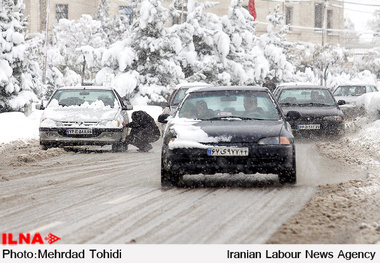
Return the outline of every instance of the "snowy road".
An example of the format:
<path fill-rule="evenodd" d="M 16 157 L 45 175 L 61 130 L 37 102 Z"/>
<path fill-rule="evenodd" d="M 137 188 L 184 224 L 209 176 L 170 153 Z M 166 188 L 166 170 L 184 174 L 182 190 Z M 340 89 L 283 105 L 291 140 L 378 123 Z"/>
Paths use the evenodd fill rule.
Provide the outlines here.
<path fill-rule="evenodd" d="M 0 166 L 0 224 L 2 233 L 24 233 L 39 232 L 45 236 L 50 233 L 60 237 L 60 244 L 83 243 L 101 244 L 106 243 L 172 244 L 247 243 L 264 243 L 288 219 L 300 210 L 313 195 L 319 183 L 332 183 L 349 180 L 351 176 L 344 172 L 344 168 L 319 156 L 313 143 L 305 143 L 301 141 L 297 146 L 298 185 L 294 186 L 280 186 L 276 176 L 248 176 L 238 175 L 233 178 L 229 176 L 214 176 L 210 179 L 202 176 L 186 178 L 187 183 L 195 184 L 195 188 L 175 188 L 163 189 L 160 185 L 160 142 L 155 143 L 152 153 L 139 153 L 132 147 L 125 153 L 113 153 L 106 151 L 95 151 L 89 152 L 77 151 L 49 150 L 48 153 L 40 151 L 36 141 L 32 146 L 7 151 L 7 157 Z"/>

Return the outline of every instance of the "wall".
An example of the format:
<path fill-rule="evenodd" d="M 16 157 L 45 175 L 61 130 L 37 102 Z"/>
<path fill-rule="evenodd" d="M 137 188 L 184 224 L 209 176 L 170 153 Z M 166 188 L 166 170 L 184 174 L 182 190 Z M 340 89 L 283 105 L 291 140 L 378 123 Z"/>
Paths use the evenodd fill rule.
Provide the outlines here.
<path fill-rule="evenodd" d="M 314 30 L 314 7 L 315 3 L 326 3 L 322 0 L 309 2 L 275 2 L 260 0 L 255 0 L 255 4 L 257 13 L 257 22 L 256 33 L 259 35 L 266 33 L 267 24 L 266 23 L 266 17 L 270 11 L 279 5 L 282 12 L 285 12 L 285 7 L 289 6 L 293 6 L 293 25 L 298 27 L 291 28 L 293 29 L 287 36 L 287 40 L 293 42 L 300 41 L 304 41 L 322 44 L 322 34 L 320 30 Z M 46 14 L 45 7 L 50 2 L 49 28 L 51 29 L 53 25 L 56 21 L 55 16 L 55 4 L 69 4 L 69 20 L 78 19 L 83 13 L 94 15 L 101 0 L 23 0 L 27 7 L 25 14 L 30 16 L 30 22 L 29 29 L 31 33 L 45 31 L 45 18 Z M 336 0 L 329 0 L 327 9 L 332 10 L 334 14 L 333 29 L 344 30 L 344 3 Z M 334 31 L 328 33 L 324 35 L 325 43 L 339 44 L 344 45 L 344 37 L 343 33 Z M 205 11 L 214 13 L 219 16 L 227 15 L 230 0 L 220 0 L 218 5 L 211 9 Z M 118 6 L 125 6 L 129 3 L 123 0 L 110 0 L 110 13 L 111 17 L 119 14 Z M 163 0 L 161 5 L 168 7 L 172 0 Z M 248 0 L 244 0 L 242 6 L 248 6 Z M 198 0 L 204 2 L 209 0 Z M 334 6 L 343 6 L 341 8 Z"/>

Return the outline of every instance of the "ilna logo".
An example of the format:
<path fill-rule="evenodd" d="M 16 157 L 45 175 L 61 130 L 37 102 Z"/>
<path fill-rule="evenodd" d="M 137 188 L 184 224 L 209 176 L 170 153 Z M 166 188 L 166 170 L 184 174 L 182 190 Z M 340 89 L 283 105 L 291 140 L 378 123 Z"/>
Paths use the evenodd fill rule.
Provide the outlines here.
<path fill-rule="evenodd" d="M 43 238 L 42 238 L 40 233 L 31 234 L 29 233 L 23 234 L 25 233 L 19 233 L 19 234 L 15 236 L 11 233 L 2 233 L 2 244 L 5 245 L 29 244 L 44 244 Z M 61 239 L 60 238 L 50 233 L 49 234 L 49 235 L 44 238 L 49 244 L 52 244 L 57 241 Z"/>

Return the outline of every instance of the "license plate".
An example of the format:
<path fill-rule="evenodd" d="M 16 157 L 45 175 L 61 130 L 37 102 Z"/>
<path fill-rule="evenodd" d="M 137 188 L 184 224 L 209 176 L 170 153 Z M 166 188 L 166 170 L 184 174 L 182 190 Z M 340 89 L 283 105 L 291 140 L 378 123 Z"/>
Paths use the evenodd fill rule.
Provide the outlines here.
<path fill-rule="evenodd" d="M 320 124 L 307 124 L 303 125 L 298 125 L 297 128 L 299 130 L 309 130 L 316 129 L 320 129 Z"/>
<path fill-rule="evenodd" d="M 207 150 L 207 154 L 210 156 L 248 156 L 249 151 L 247 147 L 240 148 L 236 147 L 212 147 L 214 148 L 210 148 Z"/>
<path fill-rule="evenodd" d="M 92 129 L 69 129 L 65 132 L 69 135 L 75 135 L 88 134 L 92 134 Z"/>

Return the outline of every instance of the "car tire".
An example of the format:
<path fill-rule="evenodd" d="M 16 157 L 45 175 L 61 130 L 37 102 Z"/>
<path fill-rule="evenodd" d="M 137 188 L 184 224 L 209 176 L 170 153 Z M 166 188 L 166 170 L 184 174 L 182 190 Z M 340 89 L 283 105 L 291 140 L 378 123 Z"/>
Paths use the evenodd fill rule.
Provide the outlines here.
<path fill-rule="evenodd" d="M 51 148 L 52 148 L 52 146 L 48 144 L 40 144 L 40 149 L 45 151 Z"/>
<path fill-rule="evenodd" d="M 293 169 L 282 171 L 279 175 L 279 181 L 281 184 L 285 184 L 287 183 L 292 184 L 296 184 L 296 170 L 294 167 Z"/>
<path fill-rule="evenodd" d="M 112 145 L 112 152 L 123 152 L 128 150 L 128 145 L 121 142 L 113 144 Z"/>
<path fill-rule="evenodd" d="M 163 168 L 163 164 L 161 161 L 161 186 L 164 187 L 177 187 L 180 179 L 179 173 L 174 172 L 165 170 L 164 166 Z"/>

